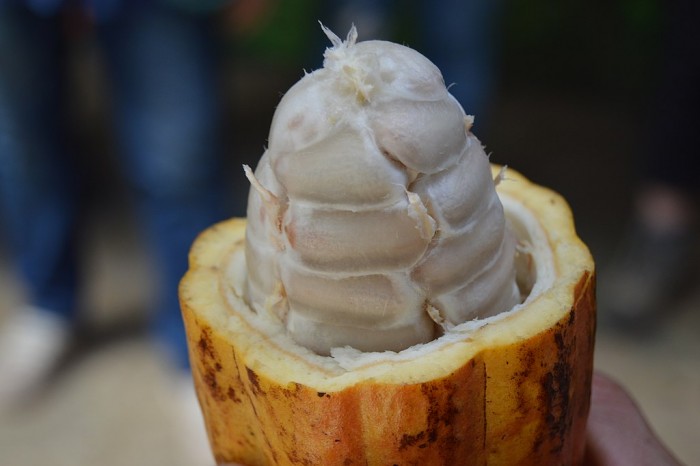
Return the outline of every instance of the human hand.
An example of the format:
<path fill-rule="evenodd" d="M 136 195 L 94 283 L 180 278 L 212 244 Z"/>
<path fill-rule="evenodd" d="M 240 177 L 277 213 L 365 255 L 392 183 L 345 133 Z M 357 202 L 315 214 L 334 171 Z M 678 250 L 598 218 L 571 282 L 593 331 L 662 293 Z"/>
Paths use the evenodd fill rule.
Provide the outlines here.
<path fill-rule="evenodd" d="M 588 466 L 680 466 L 681 464 L 661 442 L 648 424 L 639 408 L 624 388 L 602 373 L 594 373 L 592 387 L 591 408 L 588 421 L 586 454 L 584 464 Z"/>

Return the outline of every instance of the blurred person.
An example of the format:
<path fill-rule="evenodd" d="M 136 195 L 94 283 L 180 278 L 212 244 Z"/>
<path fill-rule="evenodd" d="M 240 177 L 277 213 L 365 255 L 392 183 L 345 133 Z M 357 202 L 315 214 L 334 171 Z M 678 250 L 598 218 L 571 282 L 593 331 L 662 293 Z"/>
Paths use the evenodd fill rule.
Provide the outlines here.
<path fill-rule="evenodd" d="M 700 3 L 693 0 L 675 0 L 666 4 L 664 53 L 661 62 L 659 87 L 654 105 L 653 121 L 645 158 L 641 159 L 642 182 L 635 194 L 631 226 L 622 243 L 601 284 L 601 303 L 602 317 L 621 330 L 645 334 L 658 331 L 658 324 L 668 317 L 668 310 L 691 283 L 698 265 L 698 213 L 697 198 L 700 186 L 700 134 L 697 129 L 700 124 L 700 117 L 696 110 L 700 107 L 700 30 L 696 27 L 700 19 Z"/>
<path fill-rule="evenodd" d="M 218 134 L 220 130 L 212 11 L 224 1 L 151 0 L 85 0 L 79 4 L 90 17 L 106 63 L 112 94 L 113 118 L 123 172 L 135 191 L 138 213 L 146 229 L 159 274 L 159 297 L 152 324 L 153 335 L 166 348 L 182 393 L 201 426 L 189 371 L 186 342 L 177 295 L 177 284 L 187 268 L 188 249 L 198 232 L 229 215 L 225 200 Z M 70 104 L 64 95 L 62 14 L 76 2 L 59 0 L 0 0 L 0 211 L 10 250 L 28 291 L 29 304 L 11 313 L 0 328 L 0 403 L 11 404 L 42 381 L 68 347 L 77 315 L 78 273 L 76 261 L 80 181 L 65 143 L 63 113 Z"/>
<path fill-rule="evenodd" d="M 458 100 L 468 114 L 476 116 L 476 122 L 482 129 L 489 118 L 490 108 L 497 80 L 499 37 L 499 22 L 503 5 L 500 0 L 417 0 L 415 6 L 417 31 L 415 31 L 418 43 L 411 46 L 431 60 L 441 71 L 451 94 Z M 405 3 L 388 0 L 341 0 L 327 3 L 330 28 L 342 37 L 354 23 L 362 40 L 376 39 L 391 40 L 392 23 L 400 13 L 398 8 L 405 7 Z"/>

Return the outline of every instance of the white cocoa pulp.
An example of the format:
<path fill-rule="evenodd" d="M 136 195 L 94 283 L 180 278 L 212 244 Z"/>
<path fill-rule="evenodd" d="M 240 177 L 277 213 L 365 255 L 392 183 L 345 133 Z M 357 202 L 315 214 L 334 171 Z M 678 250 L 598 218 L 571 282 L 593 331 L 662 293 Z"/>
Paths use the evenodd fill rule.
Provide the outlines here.
<path fill-rule="evenodd" d="M 491 173 L 489 161 L 479 140 L 470 131 L 472 120 L 449 93 L 439 70 L 427 58 L 410 48 L 385 41 L 357 42 L 354 27 L 344 42 L 325 29 L 334 45 L 326 51 L 323 68 L 306 75 L 285 94 L 275 113 L 270 130 L 269 145 L 254 173 L 246 170 L 253 186 L 249 197 L 246 242 L 247 281 L 243 296 L 254 311 L 276 317 L 296 342 L 324 356 L 334 348 L 351 347 L 361 351 L 399 351 L 416 344 L 429 342 L 456 325 L 507 311 L 520 302 L 522 296 L 516 283 L 515 240 L 507 225 Z"/>

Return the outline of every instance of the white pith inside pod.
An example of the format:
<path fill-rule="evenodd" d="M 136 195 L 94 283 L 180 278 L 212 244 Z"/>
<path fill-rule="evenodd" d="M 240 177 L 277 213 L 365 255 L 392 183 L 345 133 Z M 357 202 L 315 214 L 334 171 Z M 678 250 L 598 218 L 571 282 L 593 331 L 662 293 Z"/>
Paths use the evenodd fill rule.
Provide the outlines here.
<path fill-rule="evenodd" d="M 275 378 L 284 384 L 297 381 L 299 373 L 314 368 L 307 374 L 314 377 L 309 382 L 320 391 L 332 391 L 360 380 L 370 378 L 388 382 L 420 382 L 438 377 L 457 368 L 460 361 L 440 356 L 442 352 L 458 346 L 463 351 L 474 354 L 481 350 L 480 346 L 509 341 L 528 335 L 533 322 L 541 326 L 543 319 L 556 322 L 560 315 L 542 312 L 538 315 L 519 315 L 524 308 L 531 310 L 541 300 L 557 299 L 551 292 L 557 273 L 548 236 L 535 216 L 519 201 L 501 193 L 507 219 L 517 233 L 522 250 L 518 264 L 518 280 L 527 296 L 524 302 L 494 316 L 468 321 L 447 329 L 443 335 L 427 343 L 414 345 L 402 351 L 363 352 L 350 347 L 334 348 L 331 357 L 321 356 L 294 341 L 285 330 L 284 324 L 272 314 L 255 312 L 242 298 L 248 270 L 241 236 L 217 265 L 221 270 L 221 276 L 217 277 L 229 312 L 218 316 L 223 327 L 235 332 L 243 323 L 246 335 L 250 331 L 250 350 L 254 353 L 267 351 L 256 347 L 257 343 L 264 340 L 266 346 L 277 347 L 275 358 L 287 354 L 293 356 L 284 366 L 275 368 Z M 410 364 L 423 357 L 437 357 L 434 365 L 430 364 L 416 372 L 407 367 L 405 373 L 398 369 L 402 363 Z M 513 179 L 503 182 L 507 190 L 508 184 L 521 182 L 518 175 L 510 172 Z M 479 339 L 474 338 L 478 330 Z"/>

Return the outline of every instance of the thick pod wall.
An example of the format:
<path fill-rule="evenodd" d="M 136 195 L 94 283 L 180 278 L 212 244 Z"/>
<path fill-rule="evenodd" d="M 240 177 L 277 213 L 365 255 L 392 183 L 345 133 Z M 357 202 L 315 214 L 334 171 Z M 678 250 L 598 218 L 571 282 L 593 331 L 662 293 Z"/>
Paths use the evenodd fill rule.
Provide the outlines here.
<path fill-rule="evenodd" d="M 244 316 L 250 311 L 235 308 L 229 298 L 230 257 L 244 247 L 245 220 L 235 219 L 214 226 L 198 237 L 190 256 L 190 269 L 179 288 L 197 391 L 215 458 L 219 464 L 238 463 L 249 465 L 544 465 L 573 465 L 582 464 L 591 384 L 595 319 L 595 276 L 592 258 L 575 233 L 571 214 L 562 197 L 536 185 L 512 171 L 499 187 L 499 194 L 532 214 L 545 235 L 552 254 L 553 284 L 512 314 L 465 333 L 462 340 L 412 353 L 410 358 L 382 361 L 338 375 L 280 343 L 277 335 L 267 334 Z"/>

